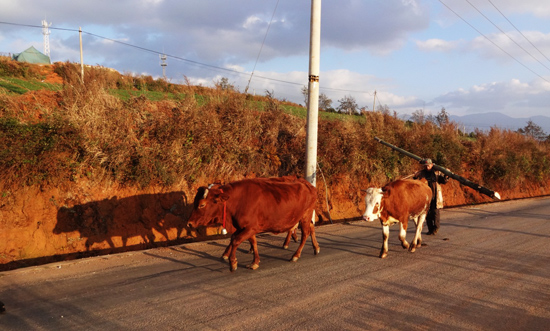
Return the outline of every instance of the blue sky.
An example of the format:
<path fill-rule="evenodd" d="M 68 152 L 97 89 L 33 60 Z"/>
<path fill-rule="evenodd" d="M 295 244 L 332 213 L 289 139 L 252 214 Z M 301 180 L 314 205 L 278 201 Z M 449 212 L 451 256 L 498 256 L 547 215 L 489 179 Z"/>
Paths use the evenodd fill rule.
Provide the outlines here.
<path fill-rule="evenodd" d="M 404 116 L 422 108 L 426 114 L 437 114 L 443 106 L 452 115 L 497 112 L 513 117 L 550 116 L 550 2 L 537 0 L 323 0 L 322 7 L 320 93 L 333 99 L 333 108 L 338 106 L 338 100 L 347 95 L 353 96 L 359 105 L 372 109 L 374 91 L 377 91 L 377 106 L 384 105 Z M 272 90 L 276 97 L 302 103 L 301 87 L 307 85 L 309 40 L 310 0 L 255 0 L 215 1 L 129 0 L 81 2 L 74 1 L 0 0 L 0 22 L 20 24 L 0 24 L 0 53 L 19 52 L 32 45 L 43 51 L 42 29 L 20 25 L 40 25 L 43 18 L 51 23 L 50 48 L 53 61 L 79 62 L 78 27 L 83 28 L 84 63 L 114 68 L 123 73 L 145 74 L 159 77 L 162 73 L 158 53 L 168 54 L 167 77 L 173 82 L 181 82 L 186 78 L 193 83 L 211 86 L 223 76 L 243 92 L 252 70 L 256 66 L 249 90 L 259 95 Z M 109 39 L 144 48 L 148 51 L 120 44 Z"/>

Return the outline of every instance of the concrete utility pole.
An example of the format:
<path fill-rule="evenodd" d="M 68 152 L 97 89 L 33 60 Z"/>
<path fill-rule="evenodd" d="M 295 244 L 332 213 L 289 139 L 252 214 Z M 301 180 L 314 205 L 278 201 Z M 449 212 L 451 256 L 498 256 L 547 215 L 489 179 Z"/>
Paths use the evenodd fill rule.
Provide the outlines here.
<path fill-rule="evenodd" d="M 163 54 L 159 54 L 160 59 L 161 61 L 160 65 L 162 68 L 163 75 L 163 79 L 166 80 L 166 70 L 167 62 L 166 64 L 167 56 L 168 55 Z"/>
<path fill-rule="evenodd" d="M 312 0 L 311 5 L 310 44 L 309 78 L 308 93 L 307 131 L 306 146 L 306 161 L 305 178 L 314 186 L 316 186 L 317 149 L 318 125 L 319 80 L 320 52 L 321 6 L 321 0 Z"/>

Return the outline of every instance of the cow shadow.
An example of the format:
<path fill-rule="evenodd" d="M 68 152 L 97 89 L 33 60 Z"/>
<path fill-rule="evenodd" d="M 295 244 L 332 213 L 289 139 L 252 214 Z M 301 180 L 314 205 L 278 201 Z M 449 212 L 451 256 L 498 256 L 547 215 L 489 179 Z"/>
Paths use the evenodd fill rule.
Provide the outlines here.
<path fill-rule="evenodd" d="M 88 252 L 95 250 L 104 250 L 110 248 L 113 252 L 122 250 L 129 246 L 137 246 L 143 248 L 157 247 L 161 244 L 174 243 L 187 236 L 185 226 L 193 205 L 188 203 L 188 199 L 184 192 L 168 192 L 170 193 L 148 194 L 139 195 L 123 198 L 115 197 L 98 201 L 75 205 L 71 207 L 61 207 L 57 214 L 57 222 L 53 231 L 57 235 L 66 234 L 68 250 L 84 250 Z"/>

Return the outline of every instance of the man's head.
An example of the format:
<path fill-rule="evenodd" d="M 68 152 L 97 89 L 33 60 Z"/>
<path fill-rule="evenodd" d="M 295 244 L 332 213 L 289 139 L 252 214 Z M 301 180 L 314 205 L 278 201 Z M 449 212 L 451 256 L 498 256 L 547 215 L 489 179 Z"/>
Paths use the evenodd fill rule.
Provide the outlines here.
<path fill-rule="evenodd" d="M 433 166 L 433 163 L 431 159 L 429 158 L 427 158 L 420 161 L 420 163 L 426 168 L 424 169 L 431 170 Z"/>

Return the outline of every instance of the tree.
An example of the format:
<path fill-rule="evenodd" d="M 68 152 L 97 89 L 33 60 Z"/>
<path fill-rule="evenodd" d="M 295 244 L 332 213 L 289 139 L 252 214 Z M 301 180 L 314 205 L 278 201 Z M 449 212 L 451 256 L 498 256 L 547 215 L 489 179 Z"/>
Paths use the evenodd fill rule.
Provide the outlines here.
<path fill-rule="evenodd" d="M 304 86 L 301 88 L 301 92 L 304 98 L 304 104 L 307 109 L 308 106 L 308 91 L 309 91 L 308 87 Z"/>
<path fill-rule="evenodd" d="M 426 115 L 425 115 L 423 110 L 421 109 L 419 109 L 414 111 L 411 117 L 411 120 L 415 123 L 420 124 L 424 124 L 426 121 Z"/>
<path fill-rule="evenodd" d="M 319 109 L 323 111 L 326 111 L 332 108 L 332 101 L 326 94 L 322 93 L 319 96 Z"/>
<path fill-rule="evenodd" d="M 356 102 L 355 98 L 350 95 L 348 95 L 337 101 L 341 104 L 337 107 L 338 112 L 346 113 L 350 115 L 353 113 L 357 112 L 358 108 L 359 108 Z"/>
<path fill-rule="evenodd" d="M 389 115 L 390 114 L 390 110 L 389 106 L 385 104 L 386 105 L 379 105 L 377 109 L 380 112 L 385 115 Z"/>
<path fill-rule="evenodd" d="M 331 99 L 324 93 L 320 93 L 319 96 L 318 107 L 320 111 L 330 111 L 332 108 L 332 99 Z M 304 86 L 303 86 L 301 90 L 301 92 L 304 98 L 304 103 L 306 108 L 308 107 L 308 103 L 309 95 L 308 87 Z"/>
<path fill-rule="evenodd" d="M 233 84 L 230 84 L 228 78 L 224 77 L 222 77 L 219 81 L 215 82 L 215 86 L 220 89 L 225 90 L 232 91 L 236 91 L 236 90 Z"/>
<path fill-rule="evenodd" d="M 542 141 L 548 138 L 548 135 L 544 132 L 542 128 L 533 122 L 534 121 L 528 120 L 527 125 L 523 128 L 518 129 L 517 132 L 526 136 L 532 137 L 537 140 Z"/>
<path fill-rule="evenodd" d="M 436 115 L 435 119 L 440 128 L 441 127 L 442 127 L 448 124 L 449 124 L 449 116 L 444 107 L 442 107 L 441 111 Z"/>

